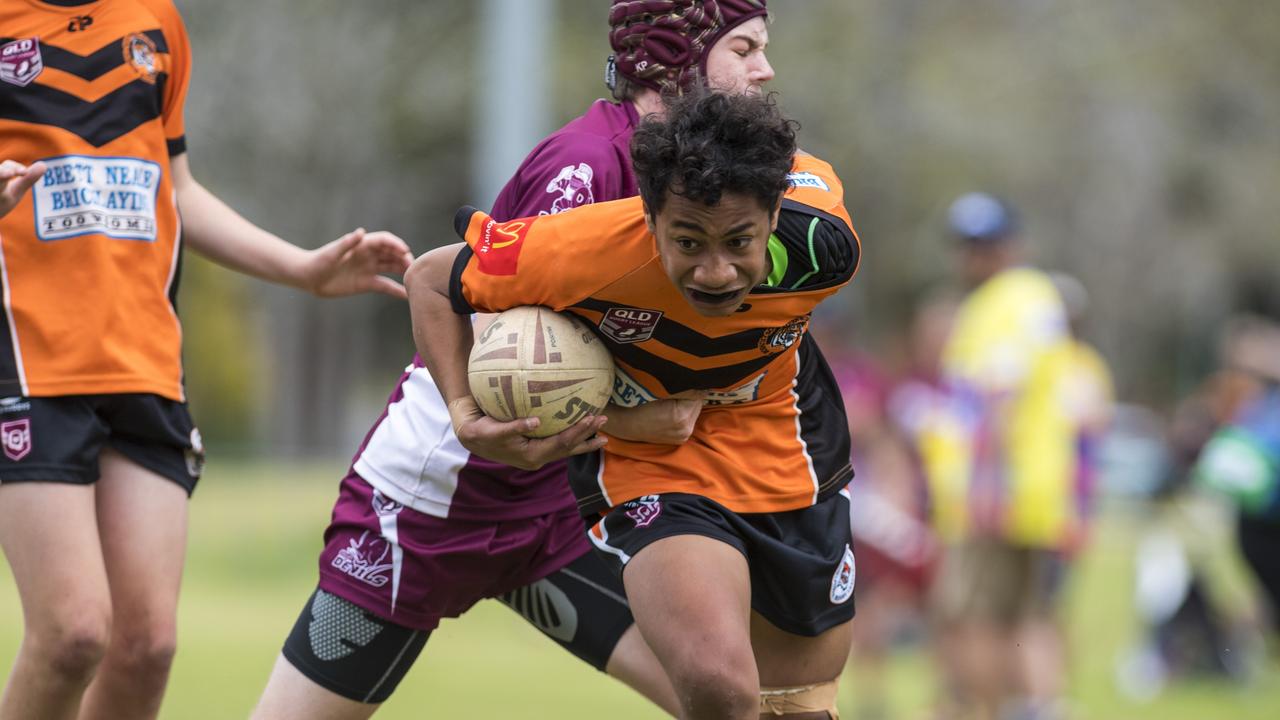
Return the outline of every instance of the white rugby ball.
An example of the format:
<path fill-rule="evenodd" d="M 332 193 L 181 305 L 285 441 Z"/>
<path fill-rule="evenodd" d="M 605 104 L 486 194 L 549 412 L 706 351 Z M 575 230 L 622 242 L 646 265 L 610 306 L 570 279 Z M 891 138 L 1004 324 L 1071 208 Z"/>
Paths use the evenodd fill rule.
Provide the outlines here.
<path fill-rule="evenodd" d="M 614 378 L 614 362 L 601 341 L 586 324 L 570 315 L 539 306 L 519 306 L 500 313 L 475 342 L 469 358 L 468 375 L 471 392 L 480 408 L 489 416 L 502 421 L 525 417 L 538 417 L 541 424 L 527 436 L 544 437 L 561 432 L 588 414 L 599 414 L 611 396 Z"/>

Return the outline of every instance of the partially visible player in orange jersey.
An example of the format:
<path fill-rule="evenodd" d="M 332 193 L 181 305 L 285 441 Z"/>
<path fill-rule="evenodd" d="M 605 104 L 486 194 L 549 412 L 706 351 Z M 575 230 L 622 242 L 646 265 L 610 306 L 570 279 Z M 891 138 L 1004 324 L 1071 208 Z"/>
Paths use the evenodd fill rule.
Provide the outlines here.
<path fill-rule="evenodd" d="M 241 272 L 329 297 L 377 290 L 403 299 L 404 287 L 380 273 L 402 273 L 411 259 L 407 246 L 393 235 L 356 230 L 314 251 L 303 250 L 255 226 L 226 206 L 193 178 L 186 153 L 183 109 L 190 71 L 190 49 L 182 20 L 170 0 L 27 0 L 0 4 L 0 272 L 4 309 L 0 324 L 0 542 L 17 584 L 24 612 L 24 638 L 0 703 L 0 718 L 151 718 L 158 713 L 175 647 L 176 606 L 186 543 L 188 498 L 200 474 L 204 452 L 184 398 L 180 326 L 174 303 L 183 247 Z"/>
<path fill-rule="evenodd" d="M 441 248 L 418 259 L 406 275 L 417 345 L 448 404 L 456 435 L 471 452 L 523 468 L 570 455 L 570 480 L 599 553 L 621 574 L 637 625 L 674 684 L 685 718 L 835 717 L 836 682 L 849 649 L 854 577 L 846 486 L 851 477 L 847 421 L 835 380 L 806 331 L 811 311 L 851 279 L 860 253 L 836 175 L 827 163 L 796 151 L 794 129 L 770 98 L 695 93 L 673 101 L 665 118 L 646 118 L 630 145 L 641 197 L 586 206 L 567 213 L 499 223 L 467 207 L 454 223 L 467 244 Z M 612 403 L 636 405 L 691 390 L 709 393 L 691 438 L 681 445 L 653 445 L 610 435 L 602 417 L 587 418 L 551 439 L 523 438 L 536 419 L 500 423 L 481 414 L 467 388 L 466 366 L 473 333 L 466 315 L 535 303 L 573 314 L 592 325 L 616 359 L 618 374 Z"/>

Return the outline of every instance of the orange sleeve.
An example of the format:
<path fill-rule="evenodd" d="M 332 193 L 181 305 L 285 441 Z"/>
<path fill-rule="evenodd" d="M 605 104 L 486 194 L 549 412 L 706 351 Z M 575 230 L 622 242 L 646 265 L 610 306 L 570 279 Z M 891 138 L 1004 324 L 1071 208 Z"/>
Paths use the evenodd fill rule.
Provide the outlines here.
<path fill-rule="evenodd" d="M 159 20 L 168 50 L 166 69 L 168 76 L 164 90 L 162 112 L 165 136 L 168 141 L 171 155 L 178 155 L 185 151 L 185 124 L 184 107 L 189 85 L 191 70 L 191 49 L 188 35 L 181 16 L 171 0 L 144 0 L 144 4 L 148 6 Z"/>
<path fill-rule="evenodd" d="M 843 185 L 831 165 L 815 156 L 800 151 L 796 156 L 792 169 L 788 176 L 789 188 L 784 196 L 840 218 L 853 230 L 853 225 L 843 199 Z"/>
<path fill-rule="evenodd" d="M 497 312 L 521 305 L 543 305 L 561 311 L 657 257 L 654 245 L 644 221 L 639 197 L 580 207 L 565 213 L 527 217 L 500 223 L 474 208 L 463 208 L 455 219 L 455 228 L 467 244 L 454 267 L 450 295 L 458 312 Z"/>

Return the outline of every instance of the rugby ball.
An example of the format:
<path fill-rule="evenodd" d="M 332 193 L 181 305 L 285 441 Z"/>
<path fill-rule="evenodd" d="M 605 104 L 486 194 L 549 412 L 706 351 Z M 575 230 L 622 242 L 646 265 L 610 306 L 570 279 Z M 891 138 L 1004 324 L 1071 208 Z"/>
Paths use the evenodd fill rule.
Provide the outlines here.
<path fill-rule="evenodd" d="M 541 424 L 527 436 L 544 437 L 561 432 L 585 416 L 600 413 L 611 396 L 614 378 L 614 363 L 603 343 L 586 324 L 570 315 L 539 306 L 519 306 L 500 313 L 475 342 L 469 358 L 468 375 L 470 390 L 481 410 L 501 422 L 526 417 L 538 417 Z"/>

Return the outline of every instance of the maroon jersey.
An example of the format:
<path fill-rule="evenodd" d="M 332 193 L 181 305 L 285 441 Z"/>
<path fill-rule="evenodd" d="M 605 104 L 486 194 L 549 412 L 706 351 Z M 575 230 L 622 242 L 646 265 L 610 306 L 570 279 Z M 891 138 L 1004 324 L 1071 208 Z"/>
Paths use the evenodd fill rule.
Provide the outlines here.
<path fill-rule="evenodd" d="M 475 521 L 498 521 L 534 517 L 574 508 L 574 499 L 567 483 L 565 462 L 555 462 L 536 471 L 520 470 L 469 455 L 454 436 L 446 406 L 420 359 L 415 357 L 394 391 L 384 413 L 368 435 L 354 462 L 354 469 L 373 486 L 392 499 L 429 515 Z M 600 100 L 585 113 L 545 139 L 529 155 L 495 201 L 492 217 L 501 220 L 557 213 L 581 205 L 634 196 L 639 193 L 629 159 L 629 142 L 639 120 L 633 106 Z"/>

